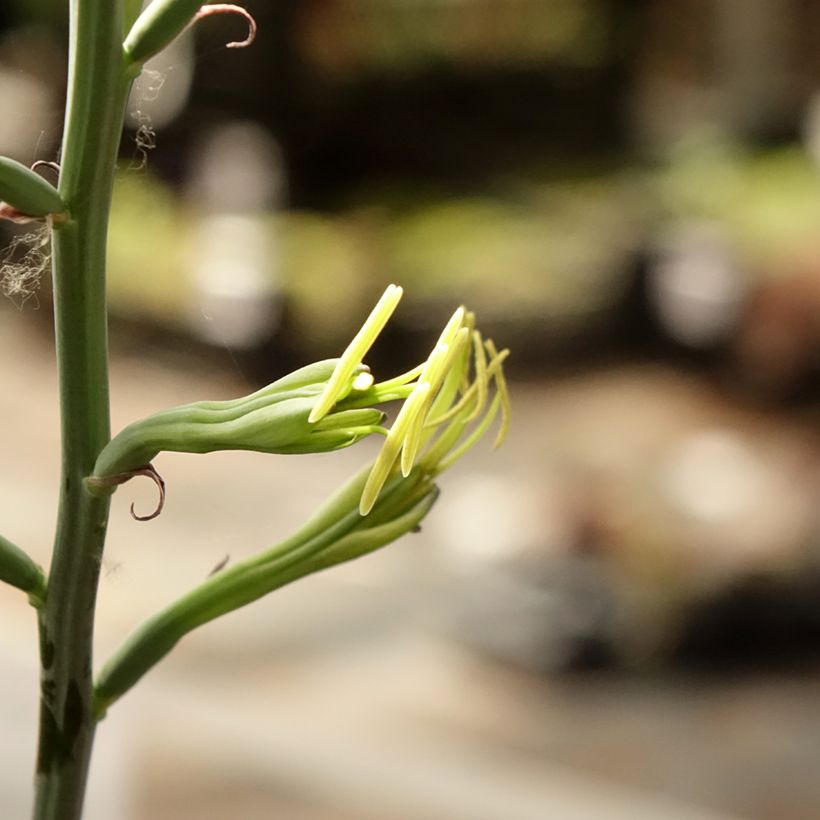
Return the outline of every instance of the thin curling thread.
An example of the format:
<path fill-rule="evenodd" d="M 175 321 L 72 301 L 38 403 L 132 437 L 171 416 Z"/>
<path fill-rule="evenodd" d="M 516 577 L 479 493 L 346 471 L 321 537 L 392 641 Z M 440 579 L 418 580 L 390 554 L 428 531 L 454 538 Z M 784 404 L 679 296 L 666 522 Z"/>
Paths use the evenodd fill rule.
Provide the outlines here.
<path fill-rule="evenodd" d="M 0 256 L 0 291 L 21 309 L 28 300 L 35 297 L 42 275 L 48 267 L 51 261 L 50 244 L 50 231 L 47 222 L 41 222 L 28 232 L 15 236 Z"/>
<path fill-rule="evenodd" d="M 197 21 L 206 17 L 217 14 L 231 13 L 240 15 L 247 21 L 249 29 L 247 37 L 243 40 L 239 41 L 231 41 L 226 44 L 226 48 L 244 48 L 252 45 L 256 38 L 257 30 L 257 25 L 255 20 L 251 13 L 241 6 L 230 4 L 214 4 L 210 5 L 203 5 L 193 19 L 192 24 Z"/>
<path fill-rule="evenodd" d="M 166 488 L 165 481 L 151 464 L 142 469 L 133 471 L 133 476 L 143 476 L 151 478 L 154 482 L 158 489 L 159 494 L 157 506 L 152 513 L 145 515 L 138 515 L 135 511 L 135 506 L 133 501 L 130 506 L 130 515 L 137 521 L 143 522 L 151 520 L 159 516 L 164 508 L 166 497 Z"/>
<path fill-rule="evenodd" d="M 390 284 L 359 331 L 343 353 L 316 404 L 308 417 L 309 423 L 315 423 L 328 413 L 339 398 L 357 368 L 394 312 L 403 294 L 402 287 Z"/>
<path fill-rule="evenodd" d="M 59 163 L 53 161 L 39 160 L 33 163 L 30 167 L 32 171 L 36 171 L 40 168 L 45 167 L 50 169 L 54 171 L 59 176 L 61 168 Z"/>
<path fill-rule="evenodd" d="M 130 513 L 135 520 L 143 522 L 151 520 L 159 516 L 164 508 L 166 497 L 166 486 L 164 480 L 150 462 L 142 467 L 111 475 L 101 476 L 91 476 L 86 478 L 85 482 L 89 490 L 106 493 L 112 492 L 120 485 L 125 483 L 135 477 L 142 476 L 150 478 L 158 488 L 159 498 L 155 510 L 150 514 L 143 516 L 137 514 L 133 502 L 130 507 Z"/>

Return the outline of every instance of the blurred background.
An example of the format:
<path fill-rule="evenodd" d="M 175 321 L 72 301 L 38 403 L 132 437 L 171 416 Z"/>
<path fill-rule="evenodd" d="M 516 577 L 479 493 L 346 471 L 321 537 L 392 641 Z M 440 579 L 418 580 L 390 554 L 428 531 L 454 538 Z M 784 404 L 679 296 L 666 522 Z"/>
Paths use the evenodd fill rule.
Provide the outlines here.
<path fill-rule="evenodd" d="M 500 346 L 509 346 L 514 422 L 509 442 L 495 455 L 485 446 L 443 478 L 443 496 L 422 532 L 358 563 L 306 580 L 191 636 L 107 717 L 98 734 L 88 819 L 489 820 L 815 818 L 820 797 L 820 513 L 820 5 L 799 0 L 246 0 L 260 27 L 254 47 L 231 52 L 224 43 L 245 33 L 241 18 L 209 18 L 151 63 L 134 88 L 123 140 L 111 232 L 110 289 L 114 429 L 172 403 L 242 395 L 300 364 L 338 354 L 388 282 L 403 284 L 406 298 L 371 361 L 378 377 L 390 375 L 423 357 L 455 305 L 465 302 Z M 285 535 L 374 451 L 366 444 L 338 454 L 293 459 L 245 454 L 160 458 L 170 494 L 164 515 L 147 525 L 132 521 L 126 510 L 154 503 L 151 487 L 131 485 L 116 494 L 102 582 L 98 658 L 103 659 L 140 620 L 202 579 L 223 559 L 238 560 Z M 48 280 L 9 276 L 26 251 L 19 227 L 3 225 L 0 269 L 2 358 L 0 516 L 4 533 L 48 564 L 60 457 Z M 0 152 L 24 162 L 58 159 L 65 81 L 67 5 L 63 0 L 5 0 L 0 11 Z M 6 817 L 26 817 L 30 799 L 37 684 L 34 619 L 19 594 L 0 589 L 0 804 Z"/>

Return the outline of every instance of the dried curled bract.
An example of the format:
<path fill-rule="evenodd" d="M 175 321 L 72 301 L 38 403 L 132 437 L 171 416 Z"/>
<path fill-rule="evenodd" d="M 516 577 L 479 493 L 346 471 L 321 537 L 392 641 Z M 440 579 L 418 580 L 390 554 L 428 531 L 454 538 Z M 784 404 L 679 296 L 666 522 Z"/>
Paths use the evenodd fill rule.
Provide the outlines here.
<path fill-rule="evenodd" d="M 202 6 L 195 16 L 193 22 L 206 17 L 217 14 L 235 14 L 244 18 L 248 24 L 248 34 L 244 40 L 236 41 L 231 41 L 226 44 L 226 48 L 244 48 L 252 45 L 255 40 L 257 32 L 257 25 L 254 17 L 244 8 L 240 6 L 232 4 L 210 4 Z"/>

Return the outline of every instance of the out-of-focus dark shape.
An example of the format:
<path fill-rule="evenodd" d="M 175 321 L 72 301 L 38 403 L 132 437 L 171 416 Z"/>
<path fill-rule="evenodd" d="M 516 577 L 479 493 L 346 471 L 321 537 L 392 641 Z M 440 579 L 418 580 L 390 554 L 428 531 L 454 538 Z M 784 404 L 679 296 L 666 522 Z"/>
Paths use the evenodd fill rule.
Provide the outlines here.
<path fill-rule="evenodd" d="M 4 114 L 0 119 L 0 154 L 8 155 L 28 165 L 38 159 L 52 159 L 59 137 L 60 109 L 62 101 L 64 66 L 64 51 L 59 41 L 48 28 L 41 27 L 19 28 L 0 34 L 0 101 Z"/>

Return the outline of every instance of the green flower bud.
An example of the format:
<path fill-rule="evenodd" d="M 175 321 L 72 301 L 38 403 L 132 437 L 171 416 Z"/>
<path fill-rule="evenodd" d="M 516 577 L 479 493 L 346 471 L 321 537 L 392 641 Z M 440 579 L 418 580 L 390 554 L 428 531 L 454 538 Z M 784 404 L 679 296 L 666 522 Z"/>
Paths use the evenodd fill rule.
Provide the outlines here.
<path fill-rule="evenodd" d="M 221 13 L 234 13 L 242 15 L 249 24 L 249 34 L 247 40 L 228 43 L 228 47 L 235 48 L 249 46 L 255 37 L 256 25 L 253 17 L 243 7 L 227 4 L 207 4 L 200 0 L 154 0 L 137 18 L 126 37 L 123 46 L 124 55 L 128 64 L 135 68 L 139 67 L 170 44 L 190 25 L 200 17 Z"/>
<path fill-rule="evenodd" d="M 30 601 L 35 607 L 39 607 L 44 601 L 46 584 L 43 571 L 23 550 L 0 536 L 0 580 L 5 582 L 27 593 Z"/>
<path fill-rule="evenodd" d="M 160 52 L 182 33 L 192 21 L 203 4 L 202 0 L 153 0 L 137 18 L 124 41 L 123 48 L 127 60 L 135 65 L 141 65 L 151 57 Z"/>
<path fill-rule="evenodd" d="M 112 492 L 122 476 L 146 466 L 163 450 L 201 454 L 222 450 L 247 450 L 278 454 L 290 454 L 326 452 L 349 446 L 364 437 L 384 430 L 380 426 L 385 414 L 373 408 L 358 408 L 330 414 L 316 423 L 309 422 L 309 415 L 336 366 L 335 360 L 309 365 L 248 396 L 233 400 L 197 402 L 163 411 L 133 423 L 120 432 L 102 451 L 96 462 L 94 474 L 85 481 L 92 492 Z M 349 392 L 355 379 L 364 369 L 360 366 L 351 376 L 344 392 Z"/>
<path fill-rule="evenodd" d="M 0 208 L 0 215 L 13 219 L 39 218 L 66 213 L 66 206 L 56 188 L 42 177 L 21 163 L 6 157 L 0 157 L 0 200 L 4 200 Z"/>

